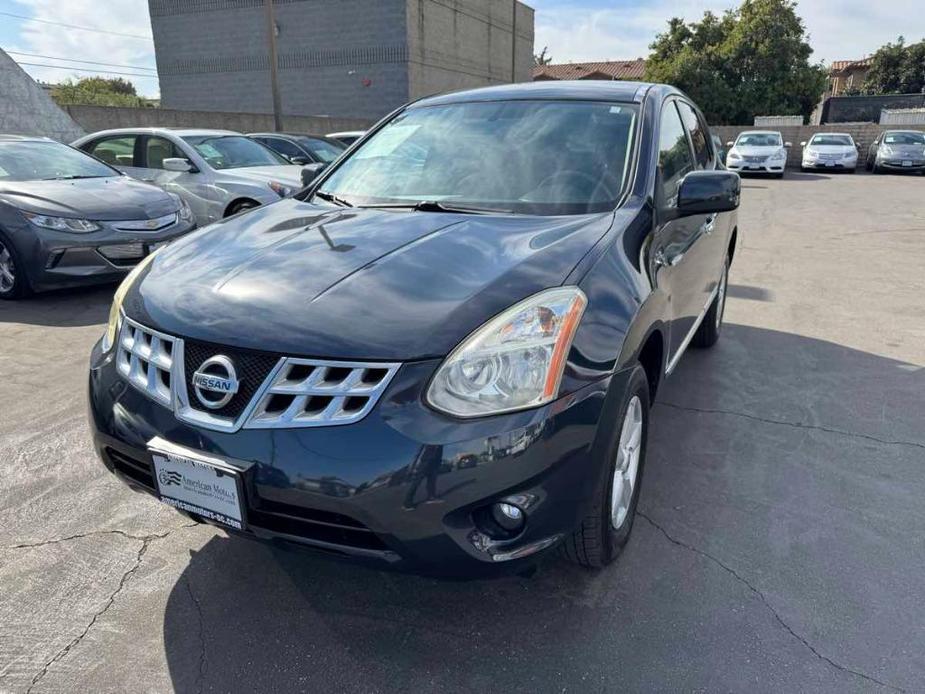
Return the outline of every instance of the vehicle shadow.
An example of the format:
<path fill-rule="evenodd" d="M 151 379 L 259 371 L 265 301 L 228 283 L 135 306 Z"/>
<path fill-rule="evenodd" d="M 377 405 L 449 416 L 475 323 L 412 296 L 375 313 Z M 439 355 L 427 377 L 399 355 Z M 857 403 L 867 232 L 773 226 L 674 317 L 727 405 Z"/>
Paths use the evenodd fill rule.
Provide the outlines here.
<path fill-rule="evenodd" d="M 14 301 L 0 301 L 0 323 L 16 323 L 40 326 L 57 327 L 79 327 L 105 323 L 117 284 L 57 290 L 32 296 L 28 298 Z"/>
<path fill-rule="evenodd" d="M 603 571 L 585 571 L 552 557 L 534 575 L 473 582 L 447 582 L 347 565 L 309 552 L 289 551 L 219 534 L 194 553 L 170 592 L 164 613 L 163 642 L 175 691 L 563 691 L 722 689 L 754 691 L 754 684 L 775 671 L 774 688 L 845 691 L 858 686 L 849 670 L 831 668 L 793 634 L 811 633 L 826 656 L 892 678 L 879 653 L 901 653 L 925 619 L 925 602 L 897 588 L 925 564 L 925 546 L 914 543 L 918 501 L 925 490 L 921 466 L 896 446 L 876 449 L 876 479 L 871 478 L 869 448 L 852 457 L 861 439 L 842 439 L 828 431 L 923 446 L 923 368 L 808 337 L 731 324 L 714 350 L 689 352 L 654 406 L 647 469 L 639 508 L 651 519 L 637 518 L 634 534 L 619 563 Z M 849 406 L 863 392 L 870 407 Z M 881 546 L 865 557 L 873 534 Z M 814 529 L 806 530 L 806 513 L 814 513 Z M 661 528 L 688 538 L 669 540 Z M 905 548 L 892 538 L 907 531 Z M 873 638 L 884 648 L 869 650 Z M 783 551 L 792 542 L 800 551 Z"/>

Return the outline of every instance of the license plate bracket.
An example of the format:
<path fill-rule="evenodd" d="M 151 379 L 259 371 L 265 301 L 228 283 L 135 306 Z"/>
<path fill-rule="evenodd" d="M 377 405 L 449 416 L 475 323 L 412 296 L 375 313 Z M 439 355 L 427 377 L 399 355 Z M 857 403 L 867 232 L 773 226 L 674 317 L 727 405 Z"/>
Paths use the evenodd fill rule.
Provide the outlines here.
<path fill-rule="evenodd" d="M 156 437 L 149 442 L 148 447 L 152 458 L 158 496 L 162 502 L 184 511 L 198 515 L 207 520 L 222 526 L 242 531 L 246 526 L 242 471 L 223 459 L 179 446 Z"/>
<path fill-rule="evenodd" d="M 905 167 L 911 167 L 912 165 L 912 161 L 910 160 L 903 160 L 902 162 L 902 166 Z"/>

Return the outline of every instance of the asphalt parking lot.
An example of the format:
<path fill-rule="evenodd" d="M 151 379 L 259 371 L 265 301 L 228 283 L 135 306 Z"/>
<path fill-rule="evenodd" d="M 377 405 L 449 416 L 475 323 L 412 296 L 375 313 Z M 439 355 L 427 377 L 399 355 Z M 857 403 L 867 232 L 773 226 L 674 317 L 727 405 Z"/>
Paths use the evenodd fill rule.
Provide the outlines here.
<path fill-rule="evenodd" d="M 656 404 L 637 526 L 620 563 L 593 574 L 552 559 L 533 576 L 455 584 L 358 568 L 310 554 L 272 549 L 189 521 L 146 496 L 134 494 L 106 473 L 91 450 L 85 418 L 86 361 L 106 319 L 112 288 L 51 294 L 0 308 L 0 692 L 489 691 L 925 691 L 925 233 L 925 178 L 789 173 L 785 180 L 745 179 L 738 250 L 731 275 L 724 336 L 712 352 L 688 352 Z"/>

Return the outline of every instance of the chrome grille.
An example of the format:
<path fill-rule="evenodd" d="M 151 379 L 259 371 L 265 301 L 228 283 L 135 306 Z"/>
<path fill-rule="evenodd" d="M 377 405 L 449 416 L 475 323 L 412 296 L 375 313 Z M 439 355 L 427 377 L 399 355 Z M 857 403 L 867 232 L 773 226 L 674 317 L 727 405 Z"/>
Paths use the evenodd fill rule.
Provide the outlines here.
<path fill-rule="evenodd" d="M 262 355 L 267 362 L 259 368 L 248 368 L 243 350 L 181 339 L 145 327 L 123 315 L 116 347 L 116 364 L 118 372 L 132 385 L 157 402 L 172 410 L 177 418 L 205 428 L 231 433 L 242 428 L 297 428 L 342 425 L 356 422 L 368 415 L 400 367 L 399 363 L 347 362 Z M 244 398 L 233 411 L 207 412 L 199 407 L 187 384 L 185 357 L 194 357 L 193 369 L 203 360 L 220 354 L 228 355 L 249 381 L 256 383 L 241 391 Z"/>
<path fill-rule="evenodd" d="M 398 369 L 399 364 L 390 363 L 343 362 L 289 358 L 272 377 L 269 386 L 264 389 L 244 428 L 279 428 L 324 426 L 348 424 L 358 421 L 368 414 Z"/>
<path fill-rule="evenodd" d="M 117 343 L 116 365 L 119 372 L 129 383 L 143 392 L 156 401 L 168 407 L 173 405 L 173 370 L 176 339 L 162 333 L 144 327 L 123 316 Z"/>
<path fill-rule="evenodd" d="M 766 157 L 762 155 L 749 155 L 742 158 L 747 162 L 752 163 L 760 163 L 765 161 Z"/>

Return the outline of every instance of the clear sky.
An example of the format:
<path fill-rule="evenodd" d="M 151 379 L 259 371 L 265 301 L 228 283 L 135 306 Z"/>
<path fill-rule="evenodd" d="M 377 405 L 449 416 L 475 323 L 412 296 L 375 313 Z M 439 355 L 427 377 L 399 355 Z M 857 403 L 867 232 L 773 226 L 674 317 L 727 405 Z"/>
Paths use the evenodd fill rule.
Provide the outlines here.
<path fill-rule="evenodd" d="M 134 82 L 140 94 L 157 97 L 158 87 L 146 0 L 0 0 L 0 46 L 19 62 L 72 66 L 68 67 L 23 66 L 34 78 L 51 82 L 93 74 L 93 69 L 134 74 L 122 76 Z M 644 58 L 655 35 L 665 28 L 668 18 L 679 15 L 689 20 L 698 19 L 707 8 L 719 12 L 737 4 L 739 0 L 526 0 L 536 11 L 536 51 L 547 45 L 554 62 Z M 909 41 L 925 39 L 925 0 L 800 0 L 798 10 L 808 27 L 815 60 L 859 59 L 901 34 Z M 112 33 L 98 33 L 22 19 L 20 17 L 104 30 Z M 106 65 L 60 61 L 60 57 L 98 62 Z"/>

